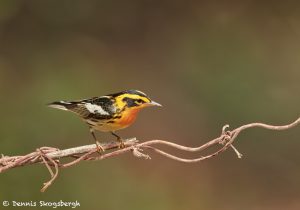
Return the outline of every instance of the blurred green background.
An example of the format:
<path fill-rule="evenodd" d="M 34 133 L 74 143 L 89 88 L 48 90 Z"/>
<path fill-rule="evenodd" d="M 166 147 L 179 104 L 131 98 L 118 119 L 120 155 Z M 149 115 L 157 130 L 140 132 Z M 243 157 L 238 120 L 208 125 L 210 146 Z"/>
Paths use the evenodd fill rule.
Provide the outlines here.
<path fill-rule="evenodd" d="M 78 99 L 103 95 L 129 89 L 138 89 L 145 92 L 154 100 L 163 104 L 163 108 L 150 108 L 141 112 L 136 124 L 118 133 L 125 138 L 135 136 L 140 140 L 163 139 L 190 146 L 198 146 L 219 135 L 223 125 L 229 123 L 233 128 L 243 124 L 257 121 L 278 124 L 288 123 L 299 117 L 300 67 L 300 4 L 296 1 L 208 1 L 123 1 L 119 0 L 101 1 L 74 1 L 2 0 L 0 4 L 0 88 L 1 100 L 0 135 L 0 153 L 7 155 L 25 154 L 42 146 L 65 148 L 91 143 L 92 139 L 85 124 L 72 114 L 48 108 L 44 104 L 57 100 Z M 300 165 L 299 141 L 300 131 L 299 127 L 290 130 L 279 132 L 256 129 L 249 130 L 241 134 L 234 145 L 245 155 L 240 161 L 231 150 L 211 160 L 195 164 L 179 163 L 151 153 L 152 161 L 138 159 L 129 154 L 97 162 L 86 162 L 61 171 L 57 180 L 44 194 L 39 191 L 43 182 L 49 179 L 48 170 L 40 165 L 14 169 L 0 175 L 0 209 L 11 209 L 2 207 L 2 200 L 14 201 L 79 201 L 82 209 L 140 210 L 219 209 L 232 210 L 249 209 L 253 210 L 300 209 Z M 109 134 L 97 133 L 99 138 L 108 140 L 112 138 Z M 179 156 L 194 157 L 188 154 L 175 151 Z"/>

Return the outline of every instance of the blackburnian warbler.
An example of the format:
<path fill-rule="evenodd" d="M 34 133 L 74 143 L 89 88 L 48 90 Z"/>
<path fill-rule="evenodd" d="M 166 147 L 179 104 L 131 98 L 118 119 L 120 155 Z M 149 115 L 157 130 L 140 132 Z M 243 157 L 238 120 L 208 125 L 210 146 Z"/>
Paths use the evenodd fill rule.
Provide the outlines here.
<path fill-rule="evenodd" d="M 125 128 L 132 124 L 135 120 L 139 111 L 145 107 L 154 106 L 162 106 L 158 103 L 153 101 L 144 93 L 140 91 L 136 90 L 128 90 L 121 92 L 117 93 L 108 95 L 75 101 L 59 101 L 48 104 L 49 107 L 55 108 L 63 110 L 70 111 L 78 115 L 82 120 L 88 124 L 91 133 L 93 137 L 96 142 L 98 149 L 104 151 L 102 147 L 98 142 L 94 133 L 94 130 L 105 132 L 111 132 L 111 134 L 115 136 L 120 143 L 120 147 L 124 147 L 124 143 L 121 137 L 116 134 L 115 131 Z"/>

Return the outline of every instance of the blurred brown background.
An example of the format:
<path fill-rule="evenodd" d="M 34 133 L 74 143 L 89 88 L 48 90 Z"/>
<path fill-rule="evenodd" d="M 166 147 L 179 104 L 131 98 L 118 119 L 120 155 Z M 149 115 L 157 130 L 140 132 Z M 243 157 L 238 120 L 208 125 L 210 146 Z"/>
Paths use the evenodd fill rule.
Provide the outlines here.
<path fill-rule="evenodd" d="M 0 88 L 1 100 L 0 135 L 0 153 L 7 155 L 25 154 L 42 146 L 65 148 L 91 143 L 92 139 L 86 126 L 75 115 L 45 107 L 46 103 L 56 100 L 78 99 L 102 95 L 128 89 L 140 89 L 165 107 L 144 110 L 134 125 L 118 133 L 124 137 L 135 136 L 141 140 L 164 139 L 190 146 L 200 145 L 219 135 L 223 125 L 229 123 L 232 128 L 247 123 L 259 121 L 274 124 L 285 124 L 299 117 L 300 65 L 300 4 L 296 1 L 231 1 L 227 2 L 211 1 L 207 2 L 197 1 L 123 1 L 119 0 L 101 1 L 37 1 L 2 0 L 0 4 Z M 30 201 L 79 201 L 82 209 L 140 210 L 215 209 L 237 210 L 244 209 L 259 210 L 300 209 L 300 165 L 299 141 L 300 131 L 299 127 L 281 132 L 253 129 L 242 133 L 235 144 L 245 157 L 240 161 L 231 150 L 211 160 L 195 164 L 179 163 L 154 154 L 151 161 L 139 160 L 128 154 L 123 156 L 98 162 L 87 162 L 61 171 L 57 180 L 44 194 L 39 192 L 42 183 L 50 177 L 46 168 L 38 165 L 14 169 L 0 175 L 0 190 L 1 210 L 3 200 Z M 112 136 L 97 132 L 98 137 L 109 140 Z M 189 154 L 174 152 L 180 156 L 195 157 Z"/>

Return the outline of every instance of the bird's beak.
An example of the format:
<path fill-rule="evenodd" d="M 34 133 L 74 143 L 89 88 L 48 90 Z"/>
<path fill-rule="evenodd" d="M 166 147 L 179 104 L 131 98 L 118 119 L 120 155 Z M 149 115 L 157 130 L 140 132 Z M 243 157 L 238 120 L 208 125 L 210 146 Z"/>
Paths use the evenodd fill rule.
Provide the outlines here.
<path fill-rule="evenodd" d="M 162 107 L 162 105 L 154 101 L 152 101 L 146 104 L 149 106 L 158 106 Z"/>

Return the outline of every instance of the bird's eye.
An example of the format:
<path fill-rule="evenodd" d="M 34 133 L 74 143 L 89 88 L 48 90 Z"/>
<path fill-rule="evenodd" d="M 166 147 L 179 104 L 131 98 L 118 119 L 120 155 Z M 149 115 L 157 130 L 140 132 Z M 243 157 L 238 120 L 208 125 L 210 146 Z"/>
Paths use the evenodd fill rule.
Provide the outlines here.
<path fill-rule="evenodd" d="M 138 99 L 137 101 L 139 104 L 143 103 L 143 100 L 142 99 Z"/>

